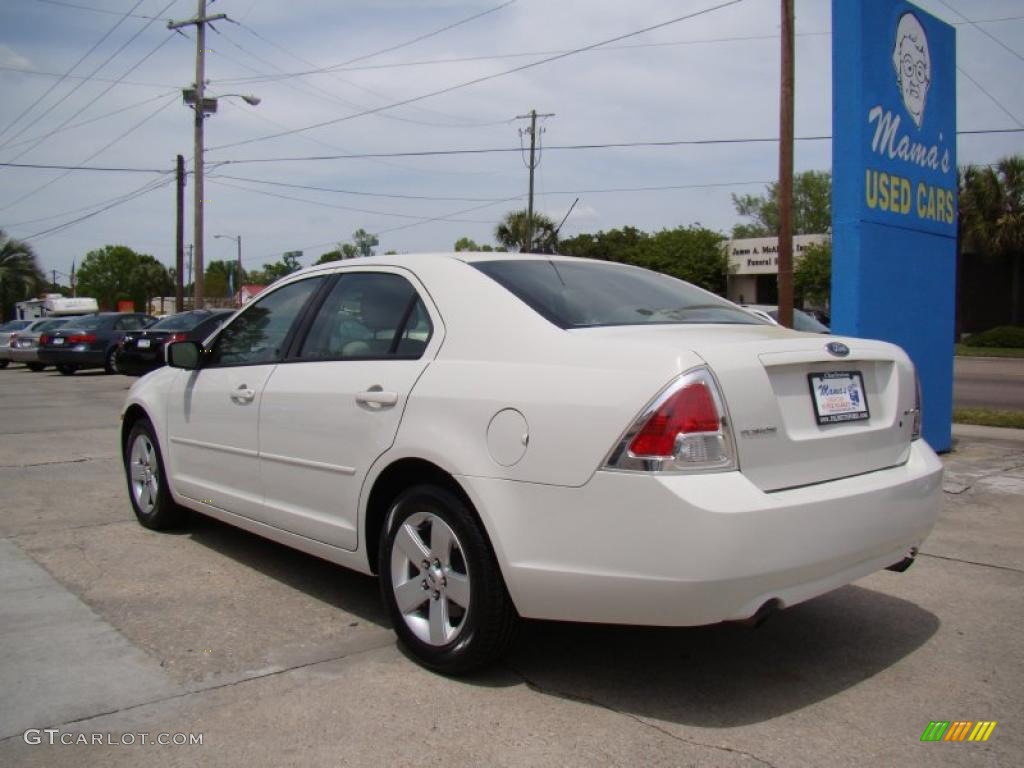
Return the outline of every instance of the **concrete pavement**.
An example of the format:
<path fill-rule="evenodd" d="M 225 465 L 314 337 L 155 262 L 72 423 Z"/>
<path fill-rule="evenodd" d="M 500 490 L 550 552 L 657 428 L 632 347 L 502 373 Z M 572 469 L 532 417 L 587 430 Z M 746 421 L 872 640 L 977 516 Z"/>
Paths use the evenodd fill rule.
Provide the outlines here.
<path fill-rule="evenodd" d="M 919 561 L 905 575 L 883 572 L 785 612 L 756 632 L 730 626 L 677 630 L 528 623 L 506 663 L 468 680 L 450 680 L 424 671 L 400 654 L 379 603 L 375 581 L 205 519 L 177 534 L 158 534 L 139 527 L 131 516 L 117 455 L 116 410 L 130 380 L 99 375 L 67 377 L 12 368 L 0 373 L 0 764 L 7 766 L 192 765 L 710 765 L 718 766 L 1017 765 L 1024 761 L 1024 643 L 1024 443 L 1018 434 L 955 431 L 955 451 L 948 456 L 943 514 Z M 929 720 L 998 720 L 985 744 L 920 743 Z M 202 745 L 154 746 L 139 744 L 141 733 L 202 735 Z M 56 745 L 26 743 L 25 728 L 58 728 Z M 58 744 L 84 735 L 113 744 Z"/>

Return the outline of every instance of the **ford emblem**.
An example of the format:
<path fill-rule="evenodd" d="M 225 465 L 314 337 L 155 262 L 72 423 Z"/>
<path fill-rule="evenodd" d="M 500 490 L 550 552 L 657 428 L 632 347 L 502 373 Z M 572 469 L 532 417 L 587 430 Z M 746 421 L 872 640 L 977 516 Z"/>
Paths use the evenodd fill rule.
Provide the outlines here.
<path fill-rule="evenodd" d="M 848 346 L 840 342 L 831 342 L 826 345 L 826 350 L 832 355 L 838 357 L 845 357 L 850 354 L 850 350 Z"/>

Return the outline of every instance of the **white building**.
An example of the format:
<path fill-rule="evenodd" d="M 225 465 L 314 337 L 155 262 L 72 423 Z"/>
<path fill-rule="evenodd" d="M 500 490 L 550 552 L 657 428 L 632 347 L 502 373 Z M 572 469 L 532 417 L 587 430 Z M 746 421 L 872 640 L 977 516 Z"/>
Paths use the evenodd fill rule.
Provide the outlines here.
<path fill-rule="evenodd" d="M 778 304 L 778 237 L 730 240 L 725 243 L 729 259 L 729 275 L 727 281 L 727 298 L 734 302 L 752 304 Z M 829 242 L 829 235 L 817 234 L 813 235 L 798 235 L 793 237 L 794 268 L 809 245 Z"/>

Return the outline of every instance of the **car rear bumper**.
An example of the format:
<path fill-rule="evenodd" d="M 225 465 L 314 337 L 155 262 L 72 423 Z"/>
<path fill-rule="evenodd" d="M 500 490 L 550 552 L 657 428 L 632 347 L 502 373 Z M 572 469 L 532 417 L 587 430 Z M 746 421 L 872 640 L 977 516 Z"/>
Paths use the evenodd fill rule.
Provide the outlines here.
<path fill-rule="evenodd" d="M 17 348 L 10 348 L 8 353 L 9 359 L 13 362 L 22 363 L 39 362 L 37 346 L 23 349 Z"/>
<path fill-rule="evenodd" d="M 103 367 L 105 363 L 105 354 L 103 350 L 85 350 L 41 348 L 38 352 L 38 361 L 47 365 L 72 365 L 78 368 L 90 368 Z"/>
<path fill-rule="evenodd" d="M 117 359 L 118 372 L 126 375 L 141 376 L 164 365 L 163 348 L 160 348 L 143 353 L 135 351 L 123 351 L 118 354 Z"/>
<path fill-rule="evenodd" d="M 781 608 L 807 600 L 902 560 L 909 550 L 920 545 L 935 523 L 941 500 L 942 463 L 922 440 L 914 442 L 906 465 L 792 490 L 764 493 L 738 472 L 684 476 L 657 476 L 600 471 L 583 487 L 571 488 L 470 477 L 459 477 L 481 514 L 494 546 L 511 596 L 522 616 L 558 620 L 673 626 L 697 625 L 749 618 L 770 600 Z"/>

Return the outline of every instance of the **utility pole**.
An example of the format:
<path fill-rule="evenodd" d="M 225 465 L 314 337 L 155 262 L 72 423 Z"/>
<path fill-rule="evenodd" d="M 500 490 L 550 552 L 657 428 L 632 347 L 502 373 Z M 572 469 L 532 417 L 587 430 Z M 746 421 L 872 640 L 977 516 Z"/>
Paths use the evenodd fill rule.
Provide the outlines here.
<path fill-rule="evenodd" d="M 793 241 L 793 158 L 794 134 L 794 0 L 781 0 L 781 82 L 780 107 L 779 186 L 778 303 L 778 322 L 788 328 L 793 328 L 793 304 L 794 300 L 792 247 Z"/>
<path fill-rule="evenodd" d="M 187 268 L 188 279 L 187 282 L 192 284 L 193 260 L 193 244 L 188 244 L 188 250 L 189 254 Z M 192 304 L 191 309 L 196 309 L 194 299 Z"/>
<path fill-rule="evenodd" d="M 180 153 L 177 157 L 176 176 L 177 195 L 176 204 L 176 241 L 175 245 L 176 269 L 176 287 L 175 302 L 176 312 L 184 312 L 184 205 L 185 179 L 184 158 Z"/>
<path fill-rule="evenodd" d="M 57 288 L 56 269 L 52 270 L 52 283 L 53 291 L 56 292 L 58 287 Z"/>
<path fill-rule="evenodd" d="M 539 114 L 533 108 L 530 113 L 516 116 L 516 119 L 530 119 L 530 128 L 520 129 L 520 136 L 527 132 L 530 137 L 530 153 L 528 165 L 529 173 L 529 186 L 526 241 L 528 252 L 533 250 L 533 217 L 534 195 L 534 173 L 539 161 L 535 161 L 535 152 L 537 131 L 536 126 L 538 116 L 544 118 L 554 116 L 554 113 Z"/>
<path fill-rule="evenodd" d="M 194 252 L 196 275 L 194 285 L 194 297 L 193 308 L 203 308 L 203 282 L 204 271 L 203 248 L 203 203 L 204 120 L 206 108 L 205 91 L 205 55 L 206 25 L 213 21 L 227 19 L 226 14 L 206 15 L 206 0 L 198 0 L 197 17 L 179 22 L 168 21 L 168 29 L 175 30 L 188 26 L 196 26 L 196 62 L 194 118 Z"/>

